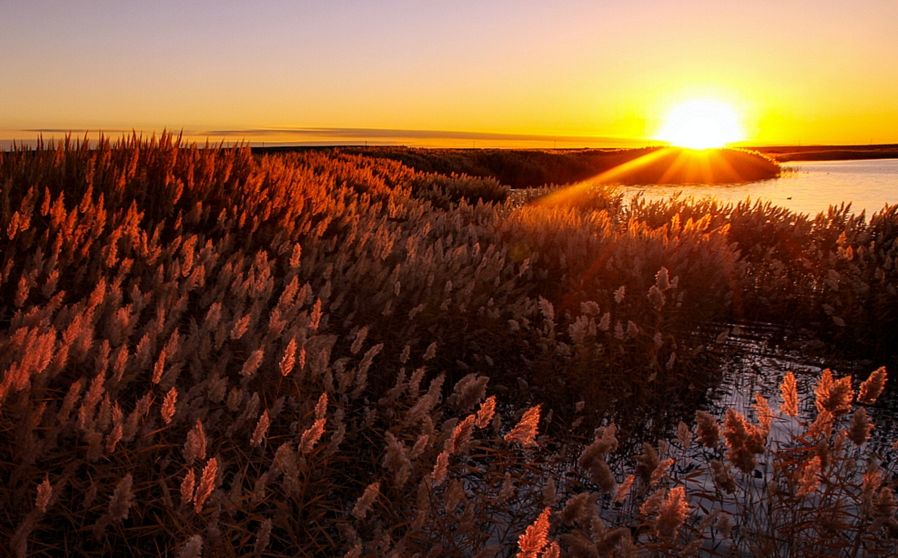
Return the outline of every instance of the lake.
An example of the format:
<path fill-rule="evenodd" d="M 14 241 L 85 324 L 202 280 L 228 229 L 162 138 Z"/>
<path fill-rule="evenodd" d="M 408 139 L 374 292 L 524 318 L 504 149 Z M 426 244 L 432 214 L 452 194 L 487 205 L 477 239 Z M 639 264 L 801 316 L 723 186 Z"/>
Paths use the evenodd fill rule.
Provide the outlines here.
<path fill-rule="evenodd" d="M 869 160 L 825 161 L 782 163 L 784 173 L 780 178 L 734 185 L 621 186 L 622 190 L 630 195 L 641 191 L 647 199 L 661 199 L 679 191 L 686 196 L 700 198 L 712 196 L 725 202 L 739 202 L 747 198 L 764 200 L 797 212 L 813 215 L 826 210 L 832 204 L 851 202 L 853 212 L 865 211 L 868 217 L 888 203 L 898 204 L 898 159 L 875 159 Z"/>

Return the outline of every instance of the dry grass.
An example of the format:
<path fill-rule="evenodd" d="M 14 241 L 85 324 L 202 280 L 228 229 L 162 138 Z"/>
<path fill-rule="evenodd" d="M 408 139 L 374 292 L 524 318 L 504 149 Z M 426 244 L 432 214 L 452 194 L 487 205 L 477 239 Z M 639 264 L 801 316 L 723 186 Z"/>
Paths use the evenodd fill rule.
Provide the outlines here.
<path fill-rule="evenodd" d="M 590 190 L 575 196 L 551 196 L 517 208 L 503 201 L 501 185 L 467 177 L 434 178 L 393 162 L 353 155 L 312 153 L 255 157 L 248 150 L 186 147 L 167 134 L 157 140 L 102 141 L 93 149 L 76 142 L 0 154 L 0 496 L 0 532 L 14 555 L 333 556 L 506 555 L 519 549 L 524 555 L 662 553 L 719 543 L 724 519 L 697 517 L 691 485 L 675 475 L 679 454 L 646 446 L 633 478 L 618 459 L 615 430 L 606 427 L 589 445 L 579 486 L 547 474 L 572 440 L 552 432 L 554 415 L 587 429 L 615 409 L 660 402 L 711 376 L 694 331 L 707 321 L 752 313 L 806 319 L 821 335 L 866 350 L 886 352 L 895 338 L 896 207 L 865 223 L 838 211 L 806 221 L 764 205 L 725 207 L 677 202 L 623 204 L 612 191 Z M 742 470 L 770 450 L 786 503 L 866 497 L 863 516 L 849 505 L 831 519 L 856 535 L 849 548 L 875 553 L 874 535 L 892 534 L 895 517 L 889 474 L 873 467 L 864 447 L 868 419 L 847 413 L 849 386 L 834 380 L 821 388 L 821 417 L 788 446 L 760 445 L 765 428 L 734 414 L 716 439 L 714 417 L 702 417 L 697 435 L 719 459 L 721 437 Z M 809 506 L 788 521 L 732 515 L 743 547 L 767 526 L 789 526 L 794 545 L 810 545 L 831 533 L 807 523 L 821 507 Z M 608 526 L 596 518 L 599 500 L 574 494 L 588 485 L 619 501 Z M 717 478 L 733 475 L 734 498 L 746 500 L 748 478 L 717 460 Z M 865 404 L 876 398 L 884 376 L 861 388 Z M 865 480 L 844 473 L 850 458 Z"/>

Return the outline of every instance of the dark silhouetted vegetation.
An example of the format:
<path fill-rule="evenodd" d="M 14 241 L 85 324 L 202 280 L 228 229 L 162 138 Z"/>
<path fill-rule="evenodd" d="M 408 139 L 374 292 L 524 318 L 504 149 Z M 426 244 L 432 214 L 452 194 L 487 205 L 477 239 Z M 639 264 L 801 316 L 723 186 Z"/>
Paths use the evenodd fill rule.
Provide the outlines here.
<path fill-rule="evenodd" d="M 494 178 L 500 183 L 515 188 L 537 187 L 552 184 L 569 184 L 588 180 L 614 184 L 677 184 L 700 183 L 726 184 L 767 179 L 779 176 L 780 169 L 774 161 L 758 153 L 732 149 L 700 151 L 666 148 L 525 150 L 521 149 L 432 149 L 396 147 L 349 147 L 333 148 L 335 152 L 356 154 L 398 161 L 421 172 L 449 175 L 456 174 Z M 289 152 L 291 148 L 256 148 L 256 152 Z M 604 174 L 614 169 L 626 169 L 622 172 Z M 640 164 L 627 166 L 635 161 Z"/>

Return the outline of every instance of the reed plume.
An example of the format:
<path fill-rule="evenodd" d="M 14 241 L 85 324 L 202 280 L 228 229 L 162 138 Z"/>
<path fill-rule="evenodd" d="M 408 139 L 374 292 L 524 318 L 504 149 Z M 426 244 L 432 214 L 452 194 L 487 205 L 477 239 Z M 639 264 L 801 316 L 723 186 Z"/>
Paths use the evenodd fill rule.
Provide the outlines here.
<path fill-rule="evenodd" d="M 205 503 L 212 493 L 215 488 L 218 474 L 218 460 L 214 457 L 209 459 L 204 467 L 197 485 L 194 500 L 194 512 L 200 513 Z"/>
<path fill-rule="evenodd" d="M 719 427 L 716 419 L 710 414 L 705 411 L 700 411 L 695 412 L 696 426 L 699 441 L 706 447 L 713 448 L 719 443 L 720 437 Z"/>
<path fill-rule="evenodd" d="M 887 380 L 887 373 L 885 367 L 880 367 L 870 374 L 870 375 L 861 385 L 858 392 L 857 401 L 860 403 L 870 405 L 874 404 L 883 391 Z"/>
<path fill-rule="evenodd" d="M 44 480 L 39 484 L 36 491 L 35 508 L 41 513 L 46 512 L 50 504 L 53 493 L 53 489 L 49 481 L 48 476 L 45 476 Z"/>
<path fill-rule="evenodd" d="M 536 444 L 535 440 L 538 432 L 538 425 L 540 418 L 540 413 L 541 405 L 538 404 L 525 411 L 522 417 L 512 430 L 507 433 L 504 438 L 506 442 L 517 444 L 524 447 L 532 446 Z"/>
<path fill-rule="evenodd" d="M 380 482 L 374 482 L 369 484 L 356 502 L 352 510 L 352 515 L 358 519 L 361 520 L 365 519 L 371 507 L 380 494 Z"/>
<path fill-rule="evenodd" d="M 173 386 L 166 394 L 163 401 L 160 413 L 163 423 L 167 425 L 171 423 L 176 411 L 176 405 L 178 397 L 178 390 Z"/>
<path fill-rule="evenodd" d="M 782 403 L 780 410 L 786 415 L 794 417 L 798 415 L 798 401 L 797 384 L 793 372 L 788 370 L 784 376 L 783 380 L 780 386 L 780 390 L 782 399 Z"/>
<path fill-rule="evenodd" d="M 549 544 L 548 533 L 549 535 L 551 508 L 546 507 L 533 523 L 528 526 L 518 538 L 518 551 L 515 558 L 539 558 L 544 549 Z"/>

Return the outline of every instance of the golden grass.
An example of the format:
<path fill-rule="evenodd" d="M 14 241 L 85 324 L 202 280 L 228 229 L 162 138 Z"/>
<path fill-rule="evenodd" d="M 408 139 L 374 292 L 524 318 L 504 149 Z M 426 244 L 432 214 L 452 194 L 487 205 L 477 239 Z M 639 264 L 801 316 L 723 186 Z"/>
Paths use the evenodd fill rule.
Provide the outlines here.
<path fill-rule="evenodd" d="M 802 322 L 838 347 L 888 357 L 896 337 L 895 293 L 898 208 L 889 208 L 865 222 L 838 210 L 807 220 L 764 204 L 727 206 L 679 201 L 624 204 L 612 190 L 589 189 L 516 207 L 481 194 L 501 186 L 464 177 L 433 178 L 393 162 L 346 154 L 311 153 L 255 157 L 246 149 L 196 148 L 165 134 L 160 139 L 64 143 L 0 154 L 0 468 L 1 532 L 13 555 L 177 555 L 194 556 L 470 555 L 513 552 L 610 554 L 682 552 L 720 542 L 727 522 L 738 527 L 730 544 L 742 549 L 813 548 L 816 543 L 871 554 L 888 551 L 897 526 L 891 480 L 867 452 L 870 417 L 855 409 L 853 384 L 835 378 L 820 384 L 820 416 L 784 447 L 770 443 L 768 427 L 732 410 L 721 432 L 714 416 L 699 414 L 695 436 L 684 426 L 677 435 L 680 452 L 701 441 L 714 459 L 704 466 L 716 483 L 711 502 L 741 502 L 740 514 L 699 516 L 670 443 L 646 444 L 635 468 L 618 455 L 617 429 L 607 425 L 577 448 L 565 425 L 593 428 L 614 411 L 657 404 L 711 381 L 711 369 L 695 331 L 712 320 L 753 317 Z M 767 516 L 757 517 L 748 471 L 762 457 L 775 468 Z M 559 445 L 581 454 L 582 477 L 576 484 L 546 472 L 559 470 Z M 860 386 L 859 402 L 871 405 L 884 390 L 884 368 Z M 765 422 L 798 419 L 759 404 Z M 564 524 L 551 517 L 577 499 Z M 576 496 L 584 489 L 604 496 Z"/>

